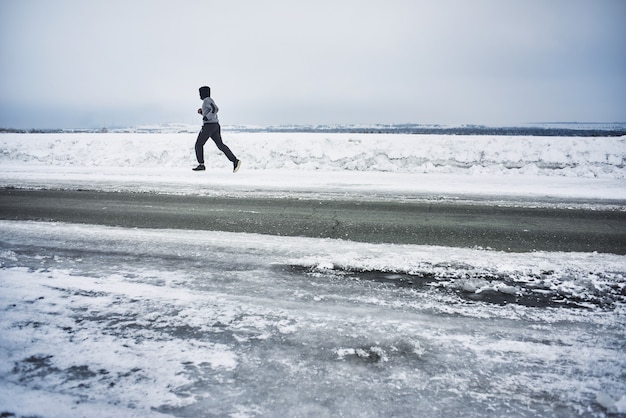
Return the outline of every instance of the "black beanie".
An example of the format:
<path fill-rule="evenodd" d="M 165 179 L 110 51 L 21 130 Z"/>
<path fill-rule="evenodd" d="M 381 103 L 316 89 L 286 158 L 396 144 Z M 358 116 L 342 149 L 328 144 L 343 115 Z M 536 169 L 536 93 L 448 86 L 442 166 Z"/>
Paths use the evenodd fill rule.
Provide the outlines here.
<path fill-rule="evenodd" d="M 204 86 L 199 88 L 200 98 L 203 99 L 210 97 L 210 87 L 206 86 Z"/>

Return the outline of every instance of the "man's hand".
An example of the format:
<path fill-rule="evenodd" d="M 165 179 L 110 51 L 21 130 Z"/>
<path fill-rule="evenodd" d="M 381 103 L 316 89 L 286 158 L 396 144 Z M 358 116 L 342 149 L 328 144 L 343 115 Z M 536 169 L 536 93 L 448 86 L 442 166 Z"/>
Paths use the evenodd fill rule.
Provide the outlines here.
<path fill-rule="evenodd" d="M 202 114 L 202 110 L 200 107 L 197 112 L 198 114 Z"/>

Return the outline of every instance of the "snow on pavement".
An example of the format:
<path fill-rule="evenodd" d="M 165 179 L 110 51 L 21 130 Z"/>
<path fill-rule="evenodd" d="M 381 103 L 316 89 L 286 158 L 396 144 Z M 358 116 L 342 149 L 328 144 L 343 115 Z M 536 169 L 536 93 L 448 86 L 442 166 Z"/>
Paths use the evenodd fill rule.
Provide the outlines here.
<path fill-rule="evenodd" d="M 602 415 L 608 410 L 617 411 L 626 388 L 622 378 L 626 365 L 623 353 L 625 336 L 624 257 L 606 254 L 556 253 L 511 254 L 482 250 L 403 245 L 377 245 L 330 240 L 227 233 L 166 230 L 141 230 L 70 224 L 2 221 L 0 349 L 1 403 L 7 411 L 43 416 L 99 416 L 143 414 L 254 416 L 302 415 L 409 416 L 419 411 L 437 416 L 482 416 L 486 410 L 497 416 Z M 534 297 L 539 296 L 538 303 L 517 303 Z"/>

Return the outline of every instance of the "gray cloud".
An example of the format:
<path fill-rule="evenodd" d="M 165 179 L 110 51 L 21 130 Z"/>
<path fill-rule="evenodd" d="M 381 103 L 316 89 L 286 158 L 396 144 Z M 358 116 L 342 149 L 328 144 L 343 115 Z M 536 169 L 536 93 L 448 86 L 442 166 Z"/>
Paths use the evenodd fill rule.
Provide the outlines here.
<path fill-rule="evenodd" d="M 508 124 L 535 121 L 625 121 L 626 115 L 626 28 L 621 21 L 626 14 L 626 2 L 615 0 L 584 1 L 572 0 L 505 2 L 495 0 L 389 1 L 385 2 L 320 0 L 312 2 L 234 0 L 226 2 L 198 1 L 128 1 L 86 2 L 78 0 L 0 0 L 0 110 L 0 127 L 66 126 L 71 127 L 98 127 L 113 123 L 126 125 L 163 122 L 196 122 L 197 86 L 210 83 L 224 123 L 277 124 L 304 123 L 467 123 Z"/>

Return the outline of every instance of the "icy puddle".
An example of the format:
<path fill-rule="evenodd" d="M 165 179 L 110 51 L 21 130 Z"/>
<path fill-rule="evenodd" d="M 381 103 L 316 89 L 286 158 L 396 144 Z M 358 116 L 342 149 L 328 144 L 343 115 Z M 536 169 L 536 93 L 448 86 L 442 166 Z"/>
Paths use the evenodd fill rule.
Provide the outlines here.
<path fill-rule="evenodd" d="M 502 305 L 511 304 L 540 308 L 555 307 L 582 308 L 586 309 L 601 308 L 611 309 L 626 304 L 626 286 L 622 272 L 568 272 L 542 271 L 538 273 L 511 272 L 498 274 L 492 270 L 477 270 L 467 265 L 449 265 L 423 266 L 422 270 L 409 273 L 369 270 L 347 270 L 297 266 L 281 266 L 283 271 L 291 270 L 294 275 L 306 275 L 310 277 L 323 277 L 327 280 L 346 280 L 379 283 L 389 286 L 419 290 L 440 289 L 455 295 L 461 299 L 491 303 Z"/>
<path fill-rule="evenodd" d="M 441 416 L 599 416 L 626 410 L 626 256 L 590 253 L 503 253 L 479 249 L 366 244 L 341 241 L 225 233 L 162 230 L 141 230 L 66 224 L 0 221 L 0 415 L 55 417 L 103 416 Z"/>

